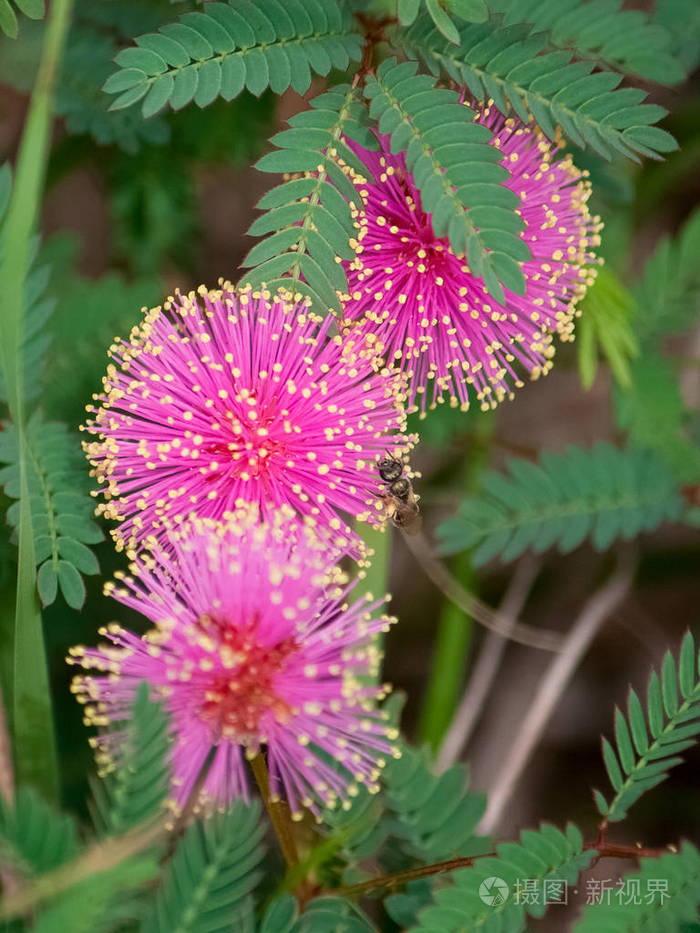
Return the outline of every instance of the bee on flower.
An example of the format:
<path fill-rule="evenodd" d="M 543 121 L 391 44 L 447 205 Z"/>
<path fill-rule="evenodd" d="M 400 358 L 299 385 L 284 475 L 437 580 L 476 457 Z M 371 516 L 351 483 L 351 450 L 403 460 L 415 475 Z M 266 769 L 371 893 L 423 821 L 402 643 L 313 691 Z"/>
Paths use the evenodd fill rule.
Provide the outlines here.
<path fill-rule="evenodd" d="M 127 341 L 117 339 L 109 351 L 113 361 L 104 380 L 104 391 L 87 410 L 93 415 L 84 428 L 93 436 L 84 446 L 105 497 L 97 511 L 121 523 L 112 531 L 118 546 L 133 551 L 146 540 L 163 539 L 192 515 L 219 520 L 238 508 L 256 504 L 262 519 L 284 506 L 330 530 L 350 535 L 350 518 L 382 523 L 376 507 L 376 459 L 387 448 L 400 456 L 415 443 L 405 432 L 404 380 L 378 361 L 373 337 L 359 334 L 346 339 L 332 333 L 333 315 L 321 318 L 292 296 L 223 286 L 219 291 L 177 294 L 162 307 L 147 312 Z"/>

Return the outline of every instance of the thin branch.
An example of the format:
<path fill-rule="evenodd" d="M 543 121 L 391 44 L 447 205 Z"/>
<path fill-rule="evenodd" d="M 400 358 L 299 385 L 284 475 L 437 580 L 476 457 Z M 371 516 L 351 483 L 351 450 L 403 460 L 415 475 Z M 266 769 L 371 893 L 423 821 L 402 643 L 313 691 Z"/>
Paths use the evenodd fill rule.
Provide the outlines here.
<path fill-rule="evenodd" d="M 123 861 L 162 840 L 166 835 L 168 818 L 162 817 L 156 821 L 148 820 L 133 830 L 117 838 L 109 838 L 92 846 L 80 857 L 36 879 L 22 885 L 20 889 L 4 897 L 0 903 L 0 920 L 7 920 L 15 916 L 25 915 L 35 908 L 37 904 L 62 892 L 94 876 L 115 867 Z"/>
<path fill-rule="evenodd" d="M 299 864 L 299 859 L 288 805 L 283 801 L 273 798 L 270 792 L 269 776 L 265 759 L 261 752 L 250 759 L 251 766 L 264 804 L 269 816 L 287 866 L 291 868 Z"/>
<path fill-rule="evenodd" d="M 376 47 L 385 40 L 385 29 L 388 25 L 396 23 L 396 19 L 392 17 L 386 17 L 379 19 L 374 18 L 363 13 L 357 13 L 356 17 L 362 27 L 365 41 L 363 47 L 360 65 L 353 79 L 352 85 L 354 89 L 359 83 L 363 85 L 368 74 L 373 72 Z"/>
<path fill-rule="evenodd" d="M 325 893 L 341 897 L 357 897 L 362 896 L 378 888 L 394 888 L 402 886 L 413 880 L 453 871 L 461 868 L 472 867 L 476 859 L 486 857 L 494 857 L 496 853 L 492 852 L 481 856 L 462 857 L 389 874 L 352 885 L 344 886 Z"/>
<path fill-rule="evenodd" d="M 558 633 L 529 626 L 507 617 L 488 606 L 464 588 L 459 581 L 454 578 L 444 564 L 435 557 L 425 537 L 421 532 L 415 535 L 404 535 L 404 541 L 426 574 L 445 596 L 472 618 L 486 628 L 499 634 L 503 637 L 527 646 L 553 652 L 561 651 L 564 644 L 564 637 Z"/>
<path fill-rule="evenodd" d="M 378 877 L 357 884 L 345 886 L 327 891 L 324 893 L 344 897 L 360 897 L 378 888 L 395 889 L 417 879 L 450 872 L 467 867 L 471 867 L 480 859 L 497 857 L 497 852 L 489 852 L 477 856 L 457 858 Z M 631 859 L 650 858 L 658 858 L 670 851 L 677 851 L 673 845 L 662 848 L 646 848 L 639 843 L 628 845 L 591 841 L 584 844 L 584 851 L 596 850 L 596 856 L 590 867 L 603 858 Z"/>
<path fill-rule="evenodd" d="M 636 563 L 627 552 L 619 561 L 616 569 L 606 584 L 589 599 L 568 634 L 562 651 L 551 663 L 541 682 L 533 702 L 530 706 L 513 745 L 503 765 L 495 786 L 490 794 L 486 812 L 477 830 L 486 834 L 492 833 L 497 826 L 527 763 L 563 693 L 573 673 L 588 649 L 597 631 L 613 611 L 623 602 L 629 591 L 633 579 Z"/>
<path fill-rule="evenodd" d="M 459 759 L 477 721 L 502 659 L 508 639 L 506 635 L 491 631 L 486 636 L 477 661 L 470 675 L 466 689 L 437 755 L 436 768 L 438 772 L 444 771 Z M 526 557 L 518 564 L 499 608 L 499 614 L 513 625 L 522 610 L 542 562 L 533 557 Z"/>

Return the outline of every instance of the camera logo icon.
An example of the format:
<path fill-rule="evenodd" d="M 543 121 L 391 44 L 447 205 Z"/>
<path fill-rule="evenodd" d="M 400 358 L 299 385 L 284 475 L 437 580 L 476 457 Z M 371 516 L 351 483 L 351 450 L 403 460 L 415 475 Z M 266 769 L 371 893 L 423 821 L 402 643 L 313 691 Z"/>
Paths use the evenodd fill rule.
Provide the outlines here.
<path fill-rule="evenodd" d="M 493 876 L 486 879 L 480 884 L 479 891 L 479 897 L 485 905 L 494 907 L 499 906 L 506 902 L 509 896 L 509 888 L 507 883 L 501 878 Z"/>

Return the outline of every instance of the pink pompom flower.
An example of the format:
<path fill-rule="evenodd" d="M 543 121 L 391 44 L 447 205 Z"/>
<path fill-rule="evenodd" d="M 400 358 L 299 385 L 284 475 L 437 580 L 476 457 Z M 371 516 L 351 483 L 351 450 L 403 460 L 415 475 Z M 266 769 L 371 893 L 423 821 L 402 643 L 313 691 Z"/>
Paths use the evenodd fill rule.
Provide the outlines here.
<path fill-rule="evenodd" d="M 148 538 L 158 538 L 193 515 L 220 520 L 235 509 L 254 502 L 264 518 L 270 510 L 286 505 L 329 529 L 350 533 L 340 514 L 381 524 L 385 517 L 376 462 L 388 452 L 401 457 L 415 440 L 405 435 L 404 386 L 401 377 L 378 364 L 372 335 L 357 335 L 346 340 L 332 335 L 333 315 L 322 318 L 311 313 L 304 302 L 225 285 L 219 291 L 178 294 L 147 314 L 125 342 L 117 339 L 109 351 L 113 362 L 108 368 L 103 393 L 88 410 L 94 415 L 85 428 L 97 438 L 83 445 L 105 496 L 97 511 L 122 523 L 113 532 L 118 547 L 134 548 Z"/>
<path fill-rule="evenodd" d="M 387 714 L 376 707 L 388 688 L 375 685 L 381 656 L 375 637 L 395 620 L 376 613 L 382 603 L 369 596 L 348 605 L 349 584 L 336 562 L 347 553 L 347 541 L 321 534 L 283 509 L 261 524 L 255 509 L 237 514 L 228 524 L 199 521 L 171 536 L 172 549 L 143 553 L 105 592 L 146 617 L 154 627 L 141 637 L 113 623 L 100 632 L 111 642 L 95 648 L 73 647 L 68 660 L 94 673 L 76 676 L 72 690 L 85 705 L 86 724 L 112 728 L 94 739 L 102 763 L 117 760 L 123 725 L 142 679 L 148 683 L 153 696 L 164 698 L 173 731 L 173 794 L 176 805 L 184 807 L 213 748 L 215 753 L 202 788 L 202 798 L 223 805 L 248 792 L 246 760 L 265 750 L 272 794 L 287 800 L 298 819 L 304 806 L 316 813 L 349 799 L 361 783 L 374 793 L 386 756 L 397 755 Z"/>
<path fill-rule="evenodd" d="M 486 291 L 483 281 L 472 273 L 465 259 L 453 254 L 448 239 L 434 236 L 430 217 L 422 210 L 420 194 L 401 154 L 391 155 L 388 137 L 380 137 L 380 152 L 370 152 L 351 142 L 353 149 L 370 171 L 373 183 L 357 176 L 353 179 L 363 197 L 364 207 L 357 215 L 356 259 L 345 263 L 350 296 L 343 313 L 353 332 L 359 322 L 378 339 L 388 360 L 410 377 L 409 404 L 424 411 L 448 394 L 451 405 L 468 408 L 471 394 L 486 410 L 523 385 L 519 372 L 524 370 L 534 379 L 552 368 L 553 332 L 565 340 L 572 339 L 574 310 L 594 276 L 592 247 L 599 245 L 599 220 L 590 216 L 587 206 L 590 187 L 568 157 L 556 159 L 556 148 L 535 125 L 525 125 L 489 106 L 476 118 L 494 132 L 492 143 L 503 155 L 501 162 L 511 173 L 506 185 L 523 201 L 518 211 L 525 225 L 520 237 L 530 248 L 533 258 L 521 264 L 527 287 L 523 297 L 505 289 L 506 305 L 501 307 Z"/>

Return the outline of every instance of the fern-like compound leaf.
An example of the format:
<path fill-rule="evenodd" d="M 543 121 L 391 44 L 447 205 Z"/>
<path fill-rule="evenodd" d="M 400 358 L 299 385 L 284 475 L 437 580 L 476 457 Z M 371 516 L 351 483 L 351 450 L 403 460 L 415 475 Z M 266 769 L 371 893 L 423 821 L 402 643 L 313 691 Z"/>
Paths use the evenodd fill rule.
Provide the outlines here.
<path fill-rule="evenodd" d="M 630 385 L 624 391 L 617 386 L 614 396 L 616 418 L 619 426 L 628 433 L 629 443 L 653 450 L 670 465 L 679 480 L 689 484 L 700 482 L 700 449 L 693 439 L 691 430 L 692 422 L 686 409 L 678 377 L 670 360 L 649 349 L 641 356 L 632 362 L 630 369 Z"/>
<path fill-rule="evenodd" d="M 615 714 L 615 745 L 603 738 L 603 759 L 615 794 L 609 803 L 599 791 L 594 792 L 599 811 L 611 822 L 624 819 L 630 807 L 648 790 L 665 780 L 671 768 L 683 760 L 678 755 L 695 744 L 700 733 L 700 658 L 692 634 L 688 632 L 682 641 L 678 663 L 668 651 L 662 663 L 661 674 L 652 673 L 647 692 L 646 711 L 636 691 L 630 689 L 627 717 L 618 709 Z"/>
<path fill-rule="evenodd" d="M 346 933 L 375 933 L 377 927 L 370 922 L 358 905 L 347 899 L 338 896 L 326 895 L 314 899 L 306 906 L 304 912 L 292 929 L 291 933 L 327 933 L 339 931 Z"/>
<path fill-rule="evenodd" d="M 533 34 L 548 31 L 548 44 L 554 47 L 574 51 L 577 60 L 589 59 L 602 66 L 617 71 L 635 74 L 649 80 L 670 84 L 683 80 L 685 72 L 673 50 L 673 37 L 667 29 L 650 21 L 649 15 L 641 10 L 623 9 L 621 0 L 559 0 L 555 4 L 544 0 L 490 0 L 489 7 L 492 13 L 503 13 L 505 26 L 524 23 L 531 25 Z"/>
<path fill-rule="evenodd" d="M 579 370 L 583 387 L 588 390 L 595 380 L 599 349 L 606 358 L 617 384 L 628 389 L 631 384 L 630 361 L 639 354 L 639 345 L 633 325 L 635 314 L 635 304 L 632 297 L 609 268 L 605 266 L 599 269 L 594 283 L 588 290 L 580 306 L 581 318 L 577 325 L 577 339 Z"/>
<path fill-rule="evenodd" d="M 355 254 L 349 242 L 356 232 L 349 202 L 359 200 L 356 189 L 345 173 L 347 168 L 359 174 L 368 172 L 348 146 L 345 137 L 362 142 L 367 148 L 376 146 L 367 126 L 367 117 L 358 90 L 347 85 L 340 85 L 311 100 L 311 109 L 293 116 L 289 121 L 290 128 L 277 134 L 271 141 L 280 148 L 263 156 L 256 165 L 259 170 L 300 176 L 274 187 L 257 205 L 267 211 L 252 224 L 249 234 L 267 237 L 251 249 L 242 264 L 251 267 L 242 280 L 255 286 L 265 283 L 273 293 L 280 287 L 311 298 L 312 305 L 325 314 L 329 308 L 341 312 L 340 296 L 347 293 L 347 278 L 339 260 L 351 260 Z"/>
<path fill-rule="evenodd" d="M 18 12 L 31 19 L 42 19 L 45 14 L 45 0 L 0 0 L 0 31 L 11 38 L 16 38 L 19 30 Z"/>
<path fill-rule="evenodd" d="M 459 43 L 459 32 L 453 18 L 469 22 L 484 22 L 488 17 L 488 8 L 483 0 L 425 0 L 425 7 L 435 26 L 449 41 Z M 398 20 L 402 26 L 410 26 L 415 20 L 421 8 L 422 0 L 398 0 L 397 8 Z"/>
<path fill-rule="evenodd" d="M 485 811 L 486 799 L 484 794 L 469 790 L 468 768 L 462 764 L 451 767 L 441 775 L 434 775 L 426 753 L 401 744 L 401 757 L 387 762 L 383 774 L 384 793 L 380 796 L 370 794 L 362 788 L 348 810 L 328 811 L 323 821 L 332 828 L 332 835 L 321 844 L 326 847 L 335 843 L 334 853 L 343 867 L 342 882 L 350 883 L 367 878 L 365 862 L 379 863 L 383 871 L 391 873 L 460 856 L 484 855 L 493 849 L 491 837 L 477 835 L 476 828 Z M 400 894 L 388 896 L 384 906 L 404 929 L 415 923 L 417 910 L 429 902 L 432 880 L 423 880 L 410 885 Z"/>
<path fill-rule="evenodd" d="M 496 857 L 479 859 L 474 866 L 452 873 L 454 884 L 433 891 L 433 904 L 419 911 L 419 924 L 414 933 L 456 933 L 463 930 L 480 930 L 484 933 L 518 933 L 524 928 L 526 914 L 542 917 L 558 885 L 563 897 L 565 885 L 572 884 L 589 865 L 596 853 L 592 848 L 584 850 L 582 835 L 572 823 L 568 825 L 565 833 L 550 825 L 542 824 L 539 831 L 522 831 L 519 843 L 504 843 L 498 846 Z M 518 897 L 518 891 L 523 892 L 525 880 L 537 886 L 540 896 L 536 898 Z M 542 894 L 546 889 L 549 893 L 549 902 Z"/>
<path fill-rule="evenodd" d="M 630 539 L 644 531 L 652 530 L 664 521 L 678 519 L 684 509 L 675 476 L 664 460 L 646 450 L 633 448 L 620 450 L 602 442 L 589 451 L 570 445 L 563 454 L 542 453 L 539 465 L 520 459 L 509 460 L 507 473 L 492 471 L 484 476 L 479 493 L 463 501 L 457 515 L 438 526 L 437 533 L 442 554 L 450 554 L 474 547 L 473 560 L 477 566 L 497 556 L 505 562 L 515 559 L 529 548 L 541 553 L 554 545 L 562 554 L 572 550 L 588 538 L 597 550 L 605 550 L 618 538 Z"/>
<path fill-rule="evenodd" d="M 594 71 L 594 61 L 575 61 L 570 50 L 552 50 L 547 33 L 532 34 L 529 26 L 523 23 L 505 26 L 497 15 L 482 24 L 468 25 L 460 30 L 459 45 L 447 42 L 426 17 L 420 17 L 409 30 L 396 37 L 411 57 L 423 59 L 435 75 L 444 72 L 460 84 L 465 84 L 477 100 L 492 98 L 501 112 L 514 111 L 524 123 L 534 118 L 548 138 L 556 140 L 558 126 L 573 143 L 582 148 L 589 146 L 607 159 L 616 151 L 636 161 L 643 155 L 655 158 L 678 147 L 670 134 L 655 125 L 667 112 L 660 106 L 642 103 L 647 93 L 634 87 L 618 88 L 623 76 L 612 71 Z"/>
<path fill-rule="evenodd" d="M 22 321 L 22 336 L 21 349 L 24 395 L 25 400 L 32 401 L 39 395 L 42 385 L 41 375 L 46 367 L 46 359 L 51 340 L 44 326 L 55 307 L 55 301 L 47 296 L 46 292 L 50 277 L 50 266 L 42 260 L 38 237 L 33 239 L 31 246 L 30 267 L 25 283 L 24 310 Z M 3 252 L 3 231 L 2 222 L 9 203 L 12 185 L 12 175 L 10 167 L 7 162 L 0 169 L 0 260 Z M 2 375 L 0 373 L 0 399 L 6 401 Z"/>
<path fill-rule="evenodd" d="M 271 902 L 264 915 L 258 933 L 292 933 L 299 915 L 298 903 L 291 894 L 282 894 Z"/>
<path fill-rule="evenodd" d="M 113 60 L 119 48 L 113 32 L 85 20 L 86 6 L 80 4 L 69 34 L 54 92 L 53 111 L 56 116 L 65 117 L 65 128 L 70 135 L 89 134 L 101 145 L 113 144 L 132 155 L 145 144 L 162 145 L 170 138 L 170 128 L 162 115 L 146 121 L 137 108 L 109 111 L 110 97 L 101 90 L 104 83 L 114 69 Z M 12 86 L 21 93 L 30 92 L 38 70 L 45 27 L 44 23 L 33 23 L 23 28 L 21 43 L 4 43 L 0 60 L 0 82 Z M 98 6 L 117 6 L 111 3 Z"/>
<path fill-rule="evenodd" d="M 260 864 L 264 851 L 261 841 L 265 830 L 257 803 L 248 806 L 239 798 L 226 813 L 214 815 L 204 821 L 196 821 L 185 834 L 167 868 L 153 906 L 142 926 L 142 933 L 172 933 L 178 929 L 190 933 L 228 933 L 233 929 L 244 929 L 236 915 L 246 904 L 249 895 L 261 877 Z"/>
<path fill-rule="evenodd" d="M 105 834 L 118 835 L 128 831 L 161 811 L 165 803 L 170 783 L 168 718 L 161 703 L 150 699 L 147 683 L 141 683 L 127 722 L 117 724 L 120 734 L 118 759 L 101 762 L 106 769 L 105 778 L 94 786 L 96 821 Z"/>
<path fill-rule="evenodd" d="M 11 804 L 0 794 L 0 847 L 4 864 L 9 864 L 16 873 L 26 876 L 39 875 L 58 867 L 78 854 L 79 846 L 75 822 L 71 817 L 57 812 L 30 787 L 19 787 Z"/>
<path fill-rule="evenodd" d="M 360 61 L 362 39 L 354 27 L 349 9 L 339 3 L 323 4 L 308 0 L 242 0 L 234 5 L 223 3 L 205 3 L 201 11 L 183 13 L 177 22 L 160 27 L 159 32 L 138 37 L 135 46 L 121 51 L 115 59 L 121 69 L 109 77 L 104 86 L 106 92 L 117 95 L 111 109 L 124 108 L 142 100 L 142 114 L 148 118 L 169 104 L 176 111 L 193 101 L 204 108 L 219 96 L 230 102 L 246 88 L 257 97 L 268 87 L 279 95 L 291 87 L 301 95 L 309 89 L 312 72 L 325 76 L 333 68 L 346 70 L 350 61 Z"/>
<path fill-rule="evenodd" d="M 433 773 L 425 754 L 404 745 L 401 757 L 388 763 L 384 774 L 386 802 L 392 846 L 398 844 L 404 854 L 425 862 L 439 861 L 454 856 L 482 855 L 491 848 L 491 838 L 476 835 L 476 828 L 486 809 L 486 795 L 469 790 L 469 775 L 467 766 L 463 764 L 454 765 L 438 776 Z"/>
<path fill-rule="evenodd" d="M 678 852 L 665 853 L 660 858 L 641 858 L 639 871 L 624 875 L 622 886 L 586 906 L 580 919 L 573 928 L 573 933 L 613 933 L 642 930 L 646 933 L 678 933 L 695 930 L 700 898 L 700 853 L 689 842 L 684 842 Z"/>
<path fill-rule="evenodd" d="M 693 0 L 656 0 L 652 13 L 652 21 L 656 24 L 661 26 L 671 35 L 672 51 L 687 74 L 692 72 L 700 62 L 700 6 Z"/>
<path fill-rule="evenodd" d="M 111 61 L 117 51 L 114 38 L 89 25 L 76 23 L 71 32 L 55 95 L 55 113 L 66 118 L 66 128 L 70 134 L 89 133 L 100 145 L 115 144 L 130 154 L 136 153 L 143 144 L 162 145 L 170 138 L 170 128 L 161 116 L 145 122 L 137 110 L 109 110 L 110 99 L 101 88 L 112 71 Z"/>
<path fill-rule="evenodd" d="M 86 596 L 82 575 L 96 574 L 99 570 L 98 562 L 88 545 L 102 541 L 103 535 L 92 519 L 93 505 L 89 495 L 88 479 L 78 440 L 64 424 L 45 421 L 36 413 L 29 421 L 26 429 L 27 469 L 37 570 L 37 588 L 44 607 L 55 600 L 59 587 L 68 605 L 80 609 Z M 7 511 L 7 521 L 15 529 L 19 521 L 20 472 L 18 439 L 15 426 L 6 421 L 0 432 L 0 482 L 8 498 L 16 500 Z"/>
<path fill-rule="evenodd" d="M 456 255 L 464 255 L 473 273 L 482 278 L 489 292 L 498 303 L 504 303 L 503 285 L 518 294 L 524 294 L 525 282 L 520 263 L 531 255 L 518 234 L 523 225 L 515 212 L 519 205 L 518 196 L 502 184 L 508 177 L 508 171 L 498 164 L 498 152 L 490 145 L 491 133 L 485 126 L 473 122 L 474 113 L 461 103 L 458 92 L 436 86 L 436 78 L 417 73 L 417 62 L 396 63 L 396 59 L 388 59 L 380 65 L 375 76 L 368 76 L 364 94 L 370 101 L 370 115 L 378 120 L 379 132 L 391 135 L 391 152 L 405 151 L 407 167 L 420 191 L 423 209 L 430 214 L 435 236 L 447 236 Z M 506 210 L 489 213 L 488 226 L 480 219 L 486 207 L 500 207 Z"/>
<path fill-rule="evenodd" d="M 661 336 L 684 331 L 695 323 L 700 305 L 700 264 L 697 259 L 700 254 L 700 210 L 695 210 L 678 235 L 672 239 L 662 238 L 651 257 L 647 261 L 641 278 L 634 288 L 633 293 L 639 312 L 636 329 L 643 344 L 653 347 Z"/>

